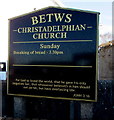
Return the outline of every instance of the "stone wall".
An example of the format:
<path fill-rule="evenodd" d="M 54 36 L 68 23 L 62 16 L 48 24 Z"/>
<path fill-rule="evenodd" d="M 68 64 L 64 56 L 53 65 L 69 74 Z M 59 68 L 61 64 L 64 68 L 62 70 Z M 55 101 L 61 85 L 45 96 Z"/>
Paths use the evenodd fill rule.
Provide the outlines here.
<path fill-rule="evenodd" d="M 98 60 L 99 58 L 99 64 L 98 62 L 99 66 L 99 80 L 113 80 L 114 78 L 113 74 L 114 68 L 114 64 L 112 51 L 114 48 L 114 46 L 104 46 L 106 47 L 101 47 L 99 50 L 99 55 Z"/>

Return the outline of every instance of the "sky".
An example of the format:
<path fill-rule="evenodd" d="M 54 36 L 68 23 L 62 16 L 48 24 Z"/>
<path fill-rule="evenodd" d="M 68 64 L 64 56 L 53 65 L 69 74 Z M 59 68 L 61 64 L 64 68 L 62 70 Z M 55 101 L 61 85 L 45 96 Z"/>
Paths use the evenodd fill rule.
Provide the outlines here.
<path fill-rule="evenodd" d="M 8 19 L 17 16 L 34 11 L 34 8 L 38 9 L 42 7 L 52 6 L 54 5 L 53 2 L 55 0 L 40 0 L 42 1 L 36 0 L 31 0 L 33 1 L 27 0 L 2 0 L 0 4 L 0 61 L 7 61 L 8 57 L 8 33 L 9 35 L 8 28 Z M 93 11 L 100 12 L 100 23 L 99 21 L 100 27 L 100 34 L 104 34 L 109 32 L 110 34 L 112 31 L 112 0 L 56 0 L 63 4 L 64 7 L 72 8 L 77 9 L 88 10 Z"/>

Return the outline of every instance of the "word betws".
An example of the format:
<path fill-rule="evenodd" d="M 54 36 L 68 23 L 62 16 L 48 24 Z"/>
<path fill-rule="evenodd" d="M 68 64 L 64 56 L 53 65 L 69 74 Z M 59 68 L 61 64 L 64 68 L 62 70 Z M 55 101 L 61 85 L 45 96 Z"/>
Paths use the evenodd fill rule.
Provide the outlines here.
<path fill-rule="evenodd" d="M 36 16 L 31 17 L 32 23 L 32 25 L 35 25 L 39 23 L 53 22 L 61 22 L 70 23 L 72 19 L 72 14 L 60 13 L 52 13 L 48 14 L 44 14 Z"/>

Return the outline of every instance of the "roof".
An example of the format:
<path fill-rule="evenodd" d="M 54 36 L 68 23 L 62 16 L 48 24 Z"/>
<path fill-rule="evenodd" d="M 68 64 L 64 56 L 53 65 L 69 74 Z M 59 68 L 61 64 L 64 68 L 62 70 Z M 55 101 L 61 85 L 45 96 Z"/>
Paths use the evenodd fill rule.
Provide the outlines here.
<path fill-rule="evenodd" d="M 98 46 L 100 47 L 104 47 L 113 46 L 114 44 L 114 40 L 107 42 L 100 45 Z"/>

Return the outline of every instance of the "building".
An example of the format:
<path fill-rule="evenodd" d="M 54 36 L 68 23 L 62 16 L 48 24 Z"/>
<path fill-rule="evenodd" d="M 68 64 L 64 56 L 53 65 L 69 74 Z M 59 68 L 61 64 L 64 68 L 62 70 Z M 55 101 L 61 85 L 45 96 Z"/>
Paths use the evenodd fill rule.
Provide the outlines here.
<path fill-rule="evenodd" d="M 114 62 L 113 57 L 114 57 L 112 53 L 113 53 L 114 45 L 114 40 L 112 41 L 110 41 L 106 43 L 100 45 L 99 48 L 99 80 L 113 80 L 114 79 L 114 75 L 112 74 L 114 71 Z"/>

